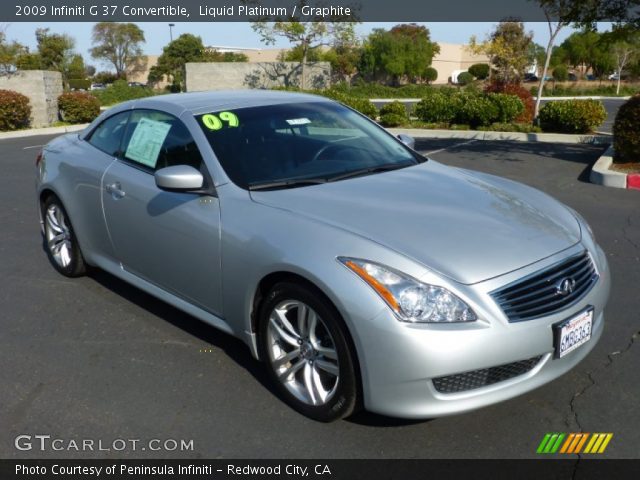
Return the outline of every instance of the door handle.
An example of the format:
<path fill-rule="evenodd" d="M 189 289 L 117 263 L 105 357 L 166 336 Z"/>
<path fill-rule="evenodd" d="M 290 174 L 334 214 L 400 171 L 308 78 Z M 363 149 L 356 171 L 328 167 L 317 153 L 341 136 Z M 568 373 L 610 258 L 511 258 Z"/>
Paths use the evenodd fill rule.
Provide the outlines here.
<path fill-rule="evenodd" d="M 119 199 L 125 196 L 127 194 L 121 189 L 121 185 L 119 181 L 114 183 L 105 185 L 105 191 L 113 196 L 114 199 Z"/>

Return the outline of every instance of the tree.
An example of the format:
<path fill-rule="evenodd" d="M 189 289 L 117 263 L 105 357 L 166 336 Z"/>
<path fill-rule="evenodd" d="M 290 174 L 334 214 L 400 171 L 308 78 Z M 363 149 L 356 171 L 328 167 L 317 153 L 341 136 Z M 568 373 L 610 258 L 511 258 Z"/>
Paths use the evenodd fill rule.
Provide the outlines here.
<path fill-rule="evenodd" d="M 430 66 L 434 57 L 440 50 L 439 45 L 430 40 L 430 32 L 426 27 L 413 24 L 402 24 L 394 27 L 389 31 L 382 29 L 374 29 L 364 42 L 362 57 L 360 63 L 360 70 L 371 75 L 386 76 L 390 77 L 394 85 L 398 85 L 401 79 L 406 78 L 412 81 L 425 80 L 427 70 Z"/>
<path fill-rule="evenodd" d="M 612 71 L 615 67 L 613 58 L 605 35 L 589 29 L 585 27 L 582 31 L 571 34 L 560 46 L 564 55 L 563 61 L 567 62 L 575 68 L 582 68 L 585 72 L 590 69 L 595 77 L 601 78 Z"/>
<path fill-rule="evenodd" d="M 157 64 L 150 69 L 148 79 L 149 84 L 154 84 L 160 81 L 165 76 L 169 78 L 172 83 L 174 90 L 179 91 L 184 89 L 185 75 L 185 65 L 189 62 L 244 62 L 248 60 L 247 56 L 241 53 L 229 52 L 220 52 L 205 48 L 201 38 L 192 34 L 182 34 L 163 48 L 163 52 L 158 59 Z"/>
<path fill-rule="evenodd" d="M 6 26 L 0 28 L 0 74 L 8 73 L 17 67 L 16 62 L 20 55 L 24 54 L 28 50 L 24 46 L 15 41 L 9 42 L 7 41 L 5 32 Z"/>
<path fill-rule="evenodd" d="M 640 26 L 640 16 L 637 9 L 632 9 L 629 0 L 532 0 L 540 5 L 547 20 L 549 31 L 549 40 L 547 44 L 545 60 L 542 74 L 540 78 L 533 118 L 537 119 L 539 111 L 541 98 L 555 40 L 560 31 L 566 26 L 572 23 L 593 27 L 598 20 L 606 19 L 610 21 L 625 22 L 632 22 Z M 631 1 L 637 4 L 638 0 Z"/>
<path fill-rule="evenodd" d="M 490 65 L 482 63 L 478 63 L 470 66 L 468 70 L 470 74 L 474 76 L 476 79 L 481 80 L 488 78 L 490 71 Z"/>
<path fill-rule="evenodd" d="M 498 76 L 498 80 L 504 83 L 515 83 L 522 77 L 526 68 L 530 63 L 529 51 L 532 44 L 533 32 L 525 33 L 523 22 L 511 20 L 505 20 L 500 22 L 496 28 L 483 43 L 479 43 L 473 35 L 469 43 L 469 49 L 476 55 L 487 55 Z"/>
<path fill-rule="evenodd" d="M 305 0 L 299 0 L 296 9 L 297 15 L 286 18 L 280 18 L 273 22 L 263 19 L 252 22 L 252 28 L 260 37 L 262 42 L 268 45 L 274 45 L 278 37 L 284 38 L 300 49 L 301 55 L 300 63 L 301 69 L 301 88 L 306 89 L 306 68 L 310 51 L 322 46 L 355 44 L 355 23 L 348 18 L 336 17 L 305 17 L 303 21 L 301 16 L 302 7 L 306 5 Z"/>
<path fill-rule="evenodd" d="M 66 79 L 66 73 L 68 66 L 72 59 L 75 42 L 68 34 L 62 34 L 50 33 L 49 28 L 38 28 L 35 33 L 37 42 L 38 53 L 41 63 L 40 68 L 44 70 L 51 70 L 61 72 Z"/>
<path fill-rule="evenodd" d="M 68 79 L 82 79 L 86 78 L 86 69 L 83 58 L 80 54 L 74 54 L 71 59 L 66 70 L 66 75 Z"/>
<path fill-rule="evenodd" d="M 94 25 L 92 35 L 92 42 L 94 46 L 91 50 L 92 57 L 96 59 L 102 60 L 113 65 L 118 78 L 125 78 L 128 69 L 133 68 L 143 60 L 142 45 L 145 41 L 144 33 L 136 24 L 128 23 L 98 22 Z"/>

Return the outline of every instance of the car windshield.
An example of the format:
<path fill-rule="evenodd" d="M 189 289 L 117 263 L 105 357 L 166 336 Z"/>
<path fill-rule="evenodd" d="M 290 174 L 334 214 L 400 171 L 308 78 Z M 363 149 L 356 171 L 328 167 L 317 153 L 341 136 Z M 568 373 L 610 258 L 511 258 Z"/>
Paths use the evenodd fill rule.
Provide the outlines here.
<path fill-rule="evenodd" d="M 226 173 L 235 184 L 246 189 L 265 189 L 286 188 L 340 180 L 414 165 L 425 160 L 361 115 L 337 103 L 320 101 L 305 103 L 290 103 L 213 112 L 195 116 Z"/>

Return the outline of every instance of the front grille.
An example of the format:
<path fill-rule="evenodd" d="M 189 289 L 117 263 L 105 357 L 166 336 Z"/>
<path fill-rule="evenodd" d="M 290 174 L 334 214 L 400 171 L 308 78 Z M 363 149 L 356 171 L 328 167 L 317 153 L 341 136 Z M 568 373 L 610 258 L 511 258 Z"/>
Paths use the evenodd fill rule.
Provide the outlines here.
<path fill-rule="evenodd" d="M 598 279 L 598 275 L 590 256 L 586 251 L 581 254 L 570 257 L 539 272 L 524 278 L 491 293 L 494 299 L 503 310 L 510 322 L 524 321 L 551 314 L 563 309 L 576 302 L 588 292 Z M 563 289 L 563 283 L 572 287 Z"/>
<path fill-rule="evenodd" d="M 456 393 L 475 389 L 490 385 L 510 379 L 526 373 L 533 369 L 538 363 L 542 357 L 538 356 L 532 358 L 498 366 L 447 376 L 431 379 L 436 390 L 441 393 Z"/>

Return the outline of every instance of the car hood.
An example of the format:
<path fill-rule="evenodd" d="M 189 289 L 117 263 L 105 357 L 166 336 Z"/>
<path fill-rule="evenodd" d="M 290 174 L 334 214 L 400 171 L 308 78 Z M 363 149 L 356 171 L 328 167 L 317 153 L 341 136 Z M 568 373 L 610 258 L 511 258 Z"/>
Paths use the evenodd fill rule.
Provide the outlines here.
<path fill-rule="evenodd" d="M 540 191 L 502 178 L 449 167 L 430 160 L 414 167 L 325 184 L 282 190 L 251 192 L 252 199 L 262 204 L 294 212 L 352 232 L 394 250 L 458 282 L 469 284 L 479 282 L 523 267 L 575 245 L 580 239 L 580 227 L 572 213 L 560 203 Z M 339 255 L 359 257 L 363 252 L 345 251 Z"/>

